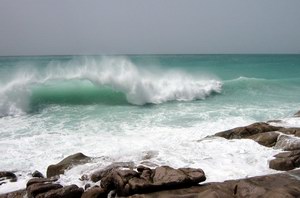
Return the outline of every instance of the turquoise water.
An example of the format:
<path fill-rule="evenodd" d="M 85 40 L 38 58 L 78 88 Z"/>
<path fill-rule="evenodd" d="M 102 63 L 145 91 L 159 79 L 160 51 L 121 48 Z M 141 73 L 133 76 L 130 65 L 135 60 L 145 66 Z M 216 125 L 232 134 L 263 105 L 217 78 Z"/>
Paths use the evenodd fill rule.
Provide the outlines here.
<path fill-rule="evenodd" d="M 185 105 L 205 106 L 224 105 L 244 105 L 271 106 L 278 107 L 299 104 L 300 87 L 300 55 L 143 55 L 135 56 L 112 56 L 104 57 L 90 56 L 86 57 L 74 56 L 20 57 L 0 57 L 0 78 L 1 94 L 0 115 L 4 116 L 17 114 L 21 112 L 26 113 L 33 113 L 51 106 L 86 105 L 99 105 L 99 108 L 118 106 L 129 106 L 134 109 L 133 105 L 162 104 L 157 107 L 150 107 L 155 109 L 180 105 L 176 101 L 188 101 Z M 219 81 L 222 85 L 220 89 L 209 80 Z M 138 101 L 129 97 L 137 97 Z M 82 106 L 82 111 L 87 107 Z M 290 112 L 296 110 L 290 108 Z M 204 93 L 200 93 L 202 88 Z M 200 81 L 204 81 L 196 85 Z"/>
<path fill-rule="evenodd" d="M 131 56 L 56 56 L 34 57 L 0 57 L 0 149 L 5 152 L 0 158 L 0 170 L 15 170 L 20 174 L 24 181 L 28 179 L 28 173 L 37 169 L 43 172 L 49 164 L 57 162 L 67 155 L 80 151 L 92 156 L 106 156 L 105 160 L 94 162 L 93 166 L 101 167 L 113 161 L 131 161 L 139 164 L 147 152 L 155 153 L 149 161 L 155 164 L 165 164 L 177 167 L 187 166 L 192 167 L 202 167 L 208 174 L 209 181 L 216 181 L 272 172 L 266 165 L 274 150 L 262 147 L 250 141 L 238 142 L 227 142 L 219 139 L 212 141 L 197 141 L 216 132 L 258 121 L 287 118 L 300 109 L 300 55 L 133 55 Z M 64 176 L 62 182 L 78 182 L 74 173 Z M 1 185 L 0 192 L 5 192 L 18 187 Z M 88 166 L 76 172 L 89 171 Z M 221 160 L 222 166 L 216 165 L 216 159 Z M 227 171 L 236 168 L 235 172 Z"/>

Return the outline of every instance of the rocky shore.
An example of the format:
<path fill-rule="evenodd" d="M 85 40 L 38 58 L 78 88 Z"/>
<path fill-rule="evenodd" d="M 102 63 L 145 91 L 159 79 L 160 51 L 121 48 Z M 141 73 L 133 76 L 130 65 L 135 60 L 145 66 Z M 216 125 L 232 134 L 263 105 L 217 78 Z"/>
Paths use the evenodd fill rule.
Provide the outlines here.
<path fill-rule="evenodd" d="M 67 170 L 78 165 L 90 162 L 93 158 L 83 155 L 85 154 L 79 153 L 69 156 L 58 163 L 48 166 L 46 176 L 37 171 L 32 174 L 32 179 L 29 180 L 23 190 L 13 192 L 1 195 L 0 198 L 19 198 L 23 197 L 34 198 L 91 198 L 114 197 L 150 198 L 159 197 L 230 197 L 300 197 L 300 168 L 300 147 L 300 128 L 289 128 L 280 126 L 280 121 L 275 120 L 267 122 L 261 122 L 217 133 L 213 137 L 217 137 L 229 139 L 250 139 L 264 146 L 282 150 L 282 152 L 274 156 L 274 159 L 269 161 L 269 168 L 286 172 L 269 175 L 248 178 L 235 180 L 230 180 L 223 182 L 203 183 L 206 179 L 205 171 L 200 168 L 180 168 L 176 169 L 168 166 L 149 167 L 145 165 L 136 165 L 130 162 L 113 163 L 105 168 L 100 170 L 96 170 L 89 174 L 84 174 L 78 179 L 82 181 L 88 181 L 84 187 L 79 187 L 75 184 L 62 186 L 58 181 L 60 176 Z M 4 185 L 8 182 L 16 182 L 18 178 L 13 172 L 5 171 L 0 172 L 0 185 Z M 300 112 L 296 112 L 295 117 L 300 116 Z"/>

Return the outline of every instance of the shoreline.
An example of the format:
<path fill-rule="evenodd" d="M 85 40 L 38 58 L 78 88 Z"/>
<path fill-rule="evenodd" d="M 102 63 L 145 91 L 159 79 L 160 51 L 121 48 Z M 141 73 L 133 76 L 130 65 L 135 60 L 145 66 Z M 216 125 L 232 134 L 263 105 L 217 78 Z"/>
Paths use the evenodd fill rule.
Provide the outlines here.
<path fill-rule="evenodd" d="M 67 197 L 72 193 L 78 194 L 76 196 L 85 198 L 94 197 L 105 197 L 113 190 L 119 195 L 138 197 L 155 197 L 164 196 L 168 193 L 187 195 L 191 193 L 194 195 L 204 193 L 211 196 L 217 194 L 229 196 L 228 192 L 231 192 L 233 183 L 246 183 L 259 178 L 258 186 L 262 185 L 263 181 L 271 179 L 276 183 L 276 175 L 291 175 L 290 172 L 279 173 L 221 182 L 211 182 L 200 185 L 197 183 L 205 181 L 205 170 L 199 169 L 189 169 L 190 172 L 185 172 L 182 176 L 182 170 L 163 166 L 159 166 L 154 169 L 145 166 L 137 167 L 133 164 L 123 163 L 112 163 L 112 165 L 104 169 L 100 170 L 100 177 L 98 169 L 93 176 L 83 174 L 80 180 L 94 181 L 94 185 L 87 185 L 83 189 L 75 185 L 63 186 L 57 183 L 60 174 L 64 174 L 64 171 L 88 162 L 93 159 L 81 153 L 77 153 L 64 159 L 56 165 L 50 165 L 47 170 L 47 179 L 39 171 L 33 175 L 33 179 L 29 180 L 27 184 L 27 188 L 22 190 L 0 195 L 0 198 L 13 197 L 20 197 L 27 193 L 28 197 L 38 197 L 41 193 L 41 197 L 54 196 L 63 197 Z M 269 161 L 269 167 L 276 170 L 283 171 L 291 171 L 296 177 L 286 178 L 285 182 L 291 185 L 295 182 L 298 184 L 300 175 L 300 128 L 296 127 L 283 127 L 284 123 L 282 120 L 273 120 L 265 122 L 261 122 L 220 132 L 206 138 L 217 137 L 221 137 L 227 139 L 250 139 L 264 146 L 282 150 L 283 151 L 273 157 L 275 158 Z M 17 176 L 13 173 L 4 171 L 0 173 L 0 179 L 2 186 L 6 182 L 13 182 L 17 181 Z M 28 183 L 34 179 L 37 184 L 36 189 L 43 188 L 44 183 L 51 186 L 35 195 L 31 193 Z M 281 195 L 300 195 L 300 187 L 293 190 L 286 186 L 278 193 Z M 265 189 L 259 191 L 271 193 L 276 191 L 276 184 L 267 186 Z M 160 175 L 160 180 L 153 182 L 157 169 L 164 169 Z M 103 188 L 103 182 L 98 182 L 104 178 L 108 179 L 108 185 Z M 233 187 L 234 196 L 240 196 L 236 187 Z M 299 119 L 300 111 L 293 115 L 295 119 Z M 142 178 L 143 180 L 135 181 L 135 186 L 128 182 Z M 246 185 L 245 189 L 258 188 L 258 187 Z M 142 194 L 145 192 L 155 194 L 139 195 L 133 195 L 137 193 Z M 124 190 L 127 184 L 130 186 L 124 194 Z M 176 172 L 176 178 L 169 177 Z M 116 175 L 120 176 L 116 180 Z M 98 178 L 95 174 L 98 173 Z M 186 176 L 186 179 L 181 178 Z"/>

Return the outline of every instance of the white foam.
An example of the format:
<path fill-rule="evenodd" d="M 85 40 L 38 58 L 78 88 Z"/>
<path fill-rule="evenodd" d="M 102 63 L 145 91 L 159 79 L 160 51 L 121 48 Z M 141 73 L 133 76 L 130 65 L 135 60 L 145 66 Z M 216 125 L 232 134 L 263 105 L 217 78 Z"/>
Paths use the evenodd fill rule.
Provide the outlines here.
<path fill-rule="evenodd" d="M 251 140 L 234 140 L 230 141 L 220 138 L 208 139 L 204 137 L 208 135 L 237 126 L 250 124 L 253 120 L 246 120 L 242 117 L 228 117 L 226 115 L 212 119 L 208 116 L 214 113 L 200 113 L 200 109 L 186 109 L 185 113 L 195 113 L 187 116 L 199 119 L 207 116 L 205 120 L 194 122 L 188 122 L 186 126 L 177 125 L 175 119 L 174 123 L 166 122 L 169 118 L 172 122 L 172 115 L 177 111 L 175 107 L 181 108 L 180 103 L 168 111 L 155 108 L 140 116 L 138 107 L 130 110 L 125 109 L 126 114 L 131 113 L 126 119 L 122 118 L 123 112 L 116 113 L 99 118 L 90 116 L 76 115 L 76 108 L 61 107 L 46 110 L 33 116 L 7 117 L 0 119 L 0 128 L 6 127 L 7 134 L 4 133 L 0 141 L 0 150 L 8 151 L 1 155 L 0 170 L 14 170 L 21 175 L 17 183 L 0 185 L 0 192 L 7 192 L 11 189 L 24 188 L 26 182 L 29 178 L 28 173 L 38 170 L 45 174 L 48 165 L 56 163 L 71 154 L 78 152 L 94 157 L 101 157 L 88 164 L 75 167 L 61 176 L 60 183 L 65 184 L 76 184 L 83 187 L 86 182 L 78 179 L 84 174 L 89 174 L 95 170 L 103 168 L 113 162 L 126 162 L 131 161 L 137 164 L 141 163 L 147 152 L 155 153 L 147 161 L 159 165 L 168 165 L 176 168 L 187 167 L 202 168 L 207 175 L 207 182 L 220 181 L 264 174 L 275 172 L 269 169 L 267 161 L 279 151 L 264 147 Z M 73 112 L 72 123 L 68 124 L 71 115 L 69 111 Z M 177 118 L 184 118 L 182 114 Z M 78 111 L 83 110 L 78 107 Z"/>
<path fill-rule="evenodd" d="M 286 127 L 300 127 L 300 117 L 291 117 L 282 119 L 281 120 L 280 122 L 271 122 L 272 125 Z"/>
<path fill-rule="evenodd" d="M 33 85 L 40 85 L 59 80 L 87 80 L 98 86 L 107 86 L 113 89 L 124 93 L 129 103 L 137 105 L 142 105 L 148 103 L 152 103 L 157 104 L 173 100 L 184 101 L 188 101 L 205 98 L 214 92 L 220 92 L 222 85 L 218 80 L 201 77 L 193 77 L 181 71 L 151 71 L 139 68 L 126 58 L 122 57 L 103 57 L 99 60 L 88 58 L 78 59 L 64 63 L 51 62 L 46 69 L 36 68 L 32 66 L 24 67 L 14 73 L 9 81 L 0 86 L 0 116 L 20 114 L 28 110 L 29 100 L 31 89 Z"/>

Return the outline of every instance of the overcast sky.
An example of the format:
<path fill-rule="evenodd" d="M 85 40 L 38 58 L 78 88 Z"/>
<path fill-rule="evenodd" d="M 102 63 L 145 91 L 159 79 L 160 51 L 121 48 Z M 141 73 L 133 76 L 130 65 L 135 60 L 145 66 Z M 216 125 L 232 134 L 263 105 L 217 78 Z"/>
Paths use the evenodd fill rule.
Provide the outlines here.
<path fill-rule="evenodd" d="M 104 0 L 0 0 L 0 55 L 57 55 L 68 54 L 72 55 L 81 54 L 143 54 L 202 53 L 300 53 L 300 0 Z"/>

